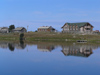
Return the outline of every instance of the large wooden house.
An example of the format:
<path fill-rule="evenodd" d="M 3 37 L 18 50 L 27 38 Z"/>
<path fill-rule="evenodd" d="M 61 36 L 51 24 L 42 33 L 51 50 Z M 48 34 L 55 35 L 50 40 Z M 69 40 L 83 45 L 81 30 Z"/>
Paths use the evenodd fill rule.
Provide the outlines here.
<path fill-rule="evenodd" d="M 56 30 L 51 26 L 43 26 L 38 28 L 38 32 L 55 32 Z"/>
<path fill-rule="evenodd" d="M 65 23 L 62 28 L 63 29 L 62 32 L 67 32 L 80 33 L 92 33 L 93 31 L 93 27 L 90 23 L 86 22 L 83 22 L 79 23 Z"/>

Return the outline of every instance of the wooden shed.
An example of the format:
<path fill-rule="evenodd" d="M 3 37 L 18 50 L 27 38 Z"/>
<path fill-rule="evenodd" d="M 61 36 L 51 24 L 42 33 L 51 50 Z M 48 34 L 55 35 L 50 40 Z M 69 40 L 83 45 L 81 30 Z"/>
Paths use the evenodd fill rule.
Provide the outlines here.
<path fill-rule="evenodd" d="M 14 31 L 12 32 L 23 33 L 27 32 L 26 28 L 22 27 L 19 27 L 12 30 Z"/>
<path fill-rule="evenodd" d="M 38 32 L 55 32 L 56 30 L 51 26 L 43 26 L 38 28 Z"/>

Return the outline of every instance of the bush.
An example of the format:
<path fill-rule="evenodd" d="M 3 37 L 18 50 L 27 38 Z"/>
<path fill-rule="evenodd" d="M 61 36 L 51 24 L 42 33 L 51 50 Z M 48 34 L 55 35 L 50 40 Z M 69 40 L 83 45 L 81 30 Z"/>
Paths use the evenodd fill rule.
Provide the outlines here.
<path fill-rule="evenodd" d="M 20 36 L 20 40 L 23 40 L 24 34 L 25 33 L 21 33 Z"/>

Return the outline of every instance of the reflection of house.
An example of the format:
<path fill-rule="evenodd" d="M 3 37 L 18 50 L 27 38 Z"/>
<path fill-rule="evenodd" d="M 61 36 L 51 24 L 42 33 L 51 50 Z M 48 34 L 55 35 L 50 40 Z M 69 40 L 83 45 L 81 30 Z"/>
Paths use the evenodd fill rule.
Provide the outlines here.
<path fill-rule="evenodd" d="M 62 32 L 68 32 L 81 33 L 91 33 L 93 31 L 93 27 L 90 23 L 86 22 L 83 22 L 79 23 L 65 23 L 63 27 L 62 26 L 63 30 Z"/>
<path fill-rule="evenodd" d="M 84 45 L 80 46 L 81 45 L 76 46 L 78 45 L 74 45 L 72 46 L 62 46 L 63 51 L 62 49 L 62 51 L 65 56 L 71 56 L 69 55 L 74 56 L 76 56 L 87 57 L 91 55 L 92 54 L 92 50 L 96 48 L 95 46 Z"/>
<path fill-rule="evenodd" d="M 9 31 L 8 27 L 0 27 L 0 33 L 9 33 Z"/>
<path fill-rule="evenodd" d="M 18 27 L 18 28 L 13 29 L 13 32 L 22 33 L 27 32 L 26 28 L 22 27 Z"/>
<path fill-rule="evenodd" d="M 24 49 L 26 46 L 26 44 L 14 44 L 14 46 L 18 49 Z"/>
<path fill-rule="evenodd" d="M 37 45 L 38 50 L 45 52 L 51 52 L 54 48 L 54 46 L 50 45 Z"/>
<path fill-rule="evenodd" d="M 38 28 L 38 32 L 55 32 L 56 30 L 51 26 L 43 26 Z"/>
<path fill-rule="evenodd" d="M 0 42 L 0 48 L 8 48 L 8 43 L 6 42 Z"/>
<path fill-rule="evenodd" d="M 24 49 L 26 46 L 26 44 L 22 43 L 17 43 L 19 44 L 15 43 L 4 42 L 0 42 L 0 48 L 9 48 L 11 50 L 16 48 L 19 49 Z"/>

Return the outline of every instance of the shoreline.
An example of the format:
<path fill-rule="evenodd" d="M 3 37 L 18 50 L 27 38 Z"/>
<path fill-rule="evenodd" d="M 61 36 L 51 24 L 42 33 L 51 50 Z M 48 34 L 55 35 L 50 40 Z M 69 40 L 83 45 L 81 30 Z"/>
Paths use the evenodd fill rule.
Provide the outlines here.
<path fill-rule="evenodd" d="M 83 35 L 73 34 L 61 33 L 57 34 L 59 33 L 44 33 L 33 32 L 29 33 L 24 33 L 24 38 L 25 40 L 23 41 L 30 41 L 28 42 L 35 41 L 42 41 L 40 42 L 45 41 L 51 42 L 49 41 L 54 42 L 77 42 L 79 40 L 87 40 L 85 41 L 90 42 L 94 43 L 92 42 L 96 43 L 100 43 L 100 35 L 99 34 L 97 35 L 92 35 L 94 34 L 90 35 Z M 20 34 L 21 33 L 9 33 L 7 34 L 0 34 L 0 40 L 3 41 L 1 40 L 10 41 L 19 41 L 20 39 L 19 40 Z"/>

